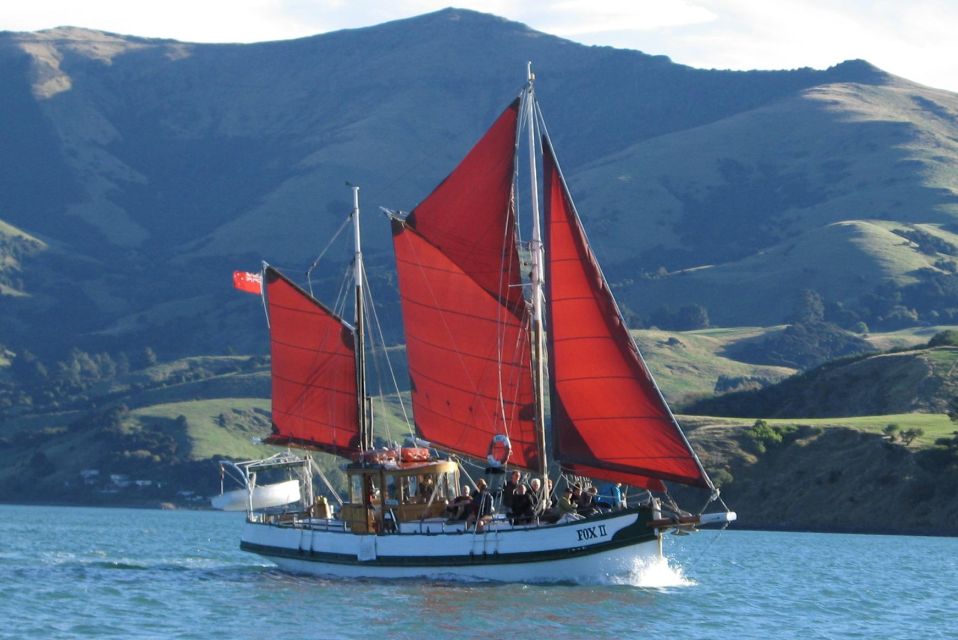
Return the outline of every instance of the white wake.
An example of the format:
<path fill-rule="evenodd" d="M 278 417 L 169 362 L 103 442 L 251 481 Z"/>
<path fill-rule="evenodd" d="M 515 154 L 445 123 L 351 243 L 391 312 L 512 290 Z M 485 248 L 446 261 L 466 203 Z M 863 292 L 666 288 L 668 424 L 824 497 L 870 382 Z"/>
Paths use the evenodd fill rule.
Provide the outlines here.
<path fill-rule="evenodd" d="M 679 587 L 696 586 L 696 582 L 684 575 L 684 570 L 680 565 L 671 563 L 668 558 L 659 557 L 645 559 L 636 557 L 628 574 L 617 578 L 614 582 L 644 588 L 661 589 Z"/>

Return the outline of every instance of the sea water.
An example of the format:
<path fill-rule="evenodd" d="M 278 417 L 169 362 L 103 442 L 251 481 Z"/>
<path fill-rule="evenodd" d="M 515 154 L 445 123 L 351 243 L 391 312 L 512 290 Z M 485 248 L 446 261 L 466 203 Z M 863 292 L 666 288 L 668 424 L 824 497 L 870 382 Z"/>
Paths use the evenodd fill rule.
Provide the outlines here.
<path fill-rule="evenodd" d="M 484 638 L 842 638 L 958 638 L 958 538 L 945 538 L 730 531 L 666 537 L 664 563 L 636 564 L 631 575 L 604 579 L 592 584 L 527 585 L 466 582 L 335 580 L 285 574 L 260 558 L 237 549 L 243 514 L 0 505 L 0 638 L 367 638 Z"/>

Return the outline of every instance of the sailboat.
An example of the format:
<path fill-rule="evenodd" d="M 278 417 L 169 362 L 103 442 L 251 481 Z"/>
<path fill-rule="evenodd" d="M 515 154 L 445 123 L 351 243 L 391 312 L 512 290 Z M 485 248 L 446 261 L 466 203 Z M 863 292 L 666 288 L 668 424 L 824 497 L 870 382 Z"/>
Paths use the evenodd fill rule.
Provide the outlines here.
<path fill-rule="evenodd" d="M 286 570 L 331 576 L 382 578 L 451 577 L 530 582 L 578 580 L 629 573 L 639 562 L 661 557 L 664 534 L 734 520 L 654 381 L 626 325 L 586 237 L 538 107 L 531 68 L 525 86 L 448 177 L 408 215 L 390 211 L 408 363 L 415 437 L 404 446 L 375 447 L 365 373 L 363 265 L 359 229 L 359 190 L 353 189 L 355 317 L 348 322 L 271 266 L 265 267 L 262 279 L 271 335 L 273 427 L 270 443 L 323 451 L 346 458 L 347 495 L 340 499 L 324 475 L 318 473 L 339 505 L 333 505 L 311 485 L 319 470 L 310 457 L 288 451 L 265 460 L 227 463 L 250 494 L 241 548 L 268 558 Z M 272 470 L 303 483 L 296 503 L 256 509 L 257 478 Z M 516 206 L 523 132 L 529 152 L 531 240 L 520 242 Z M 666 482 L 700 488 L 725 511 L 690 513 L 679 508 L 668 493 Z M 567 496 L 592 482 L 606 485 L 590 510 L 574 505 Z M 533 507 L 520 518 L 507 507 L 517 483 L 528 487 Z M 483 476 L 474 482 L 466 464 L 477 464 Z M 631 498 L 619 495 L 622 486 L 633 488 Z"/>

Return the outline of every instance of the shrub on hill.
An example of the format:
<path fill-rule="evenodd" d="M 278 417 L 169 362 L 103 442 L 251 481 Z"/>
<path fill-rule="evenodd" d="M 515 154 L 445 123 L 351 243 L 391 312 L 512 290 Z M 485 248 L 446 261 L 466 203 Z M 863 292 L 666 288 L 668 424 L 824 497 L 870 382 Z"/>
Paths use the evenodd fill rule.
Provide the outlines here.
<path fill-rule="evenodd" d="M 707 309 L 700 305 L 694 304 L 684 306 L 675 311 L 666 306 L 661 307 L 650 316 L 649 325 L 667 330 L 684 331 L 709 328 L 710 324 Z"/>
<path fill-rule="evenodd" d="M 928 347 L 949 346 L 958 346 L 958 331 L 954 330 L 946 330 L 936 334 L 931 338 L 927 344 Z"/>

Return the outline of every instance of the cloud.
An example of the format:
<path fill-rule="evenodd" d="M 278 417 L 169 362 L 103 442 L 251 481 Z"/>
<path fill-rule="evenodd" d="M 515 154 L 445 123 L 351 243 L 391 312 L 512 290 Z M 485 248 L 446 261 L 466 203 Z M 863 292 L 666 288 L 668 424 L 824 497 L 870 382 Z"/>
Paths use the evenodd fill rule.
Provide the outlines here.
<path fill-rule="evenodd" d="M 529 15 L 530 22 L 541 25 L 541 29 L 560 36 L 571 37 L 586 35 L 598 37 L 602 34 L 643 31 L 708 22 L 715 19 L 716 15 L 707 8 L 681 0 L 661 0 L 653 2 L 636 2 L 632 0 L 607 0 L 603 2 L 592 0 L 563 0 L 549 4 L 547 10 Z"/>
<path fill-rule="evenodd" d="M 947 0 L 711 0 L 455 0 L 455 6 L 491 13 L 524 23 L 533 28 L 587 44 L 607 45 L 667 55 L 677 62 L 703 68 L 776 69 L 809 66 L 822 69 L 847 59 L 863 58 L 892 73 L 930 85 L 958 90 L 958 39 L 951 33 L 958 22 L 958 3 Z M 0 17 L 0 29 L 30 31 L 68 24 L 126 34 L 201 42 L 249 42 L 294 38 L 341 29 L 362 27 L 439 10 L 449 5 L 451 0 L 184 0 L 145 1 L 113 0 L 29 0 L 7 3 Z"/>

